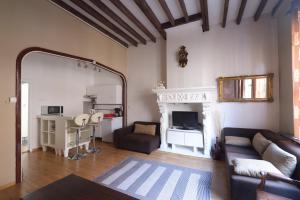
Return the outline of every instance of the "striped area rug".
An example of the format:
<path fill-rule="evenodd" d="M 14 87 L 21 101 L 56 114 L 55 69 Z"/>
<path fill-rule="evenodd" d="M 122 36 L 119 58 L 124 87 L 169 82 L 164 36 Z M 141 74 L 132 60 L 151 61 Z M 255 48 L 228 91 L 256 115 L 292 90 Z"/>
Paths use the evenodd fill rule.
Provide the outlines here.
<path fill-rule="evenodd" d="M 212 173 L 178 166 L 156 161 L 145 160 L 133 157 L 130 157 L 103 175 L 95 179 L 95 182 L 142 200 L 169 200 L 167 199 L 176 200 L 211 200 L 211 187 Z"/>

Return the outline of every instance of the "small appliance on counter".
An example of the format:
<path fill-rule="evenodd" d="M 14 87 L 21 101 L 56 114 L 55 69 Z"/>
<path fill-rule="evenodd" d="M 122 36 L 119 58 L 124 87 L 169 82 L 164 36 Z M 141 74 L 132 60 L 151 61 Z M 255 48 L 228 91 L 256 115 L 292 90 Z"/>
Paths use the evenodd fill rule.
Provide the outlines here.
<path fill-rule="evenodd" d="M 52 115 L 63 116 L 63 106 L 42 106 L 41 109 L 41 115 Z"/>
<path fill-rule="evenodd" d="M 120 108 L 116 108 L 114 109 L 115 113 L 115 117 L 121 117 L 122 115 L 122 109 Z"/>

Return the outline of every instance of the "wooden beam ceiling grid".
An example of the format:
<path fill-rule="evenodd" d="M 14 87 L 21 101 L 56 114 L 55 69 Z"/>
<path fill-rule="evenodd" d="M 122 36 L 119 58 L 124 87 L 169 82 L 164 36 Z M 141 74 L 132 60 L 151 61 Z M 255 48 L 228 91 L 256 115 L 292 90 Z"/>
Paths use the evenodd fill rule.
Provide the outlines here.
<path fill-rule="evenodd" d="M 197 13 L 197 14 L 190 15 L 189 18 L 189 22 L 186 22 L 184 17 L 180 18 L 175 20 L 175 24 L 174 26 L 169 22 L 168 22 L 161 24 L 162 28 L 165 29 L 171 28 L 177 26 L 185 24 L 192 22 L 194 22 L 200 20 L 201 20 L 202 16 L 201 13 Z"/>
<path fill-rule="evenodd" d="M 114 40 L 126 47 L 129 47 L 128 43 L 118 37 L 114 34 L 111 33 L 111 32 L 104 28 L 100 25 L 84 15 L 69 5 L 64 2 L 65 1 L 59 0 L 52 0 L 50 1 L 62 8 L 83 21 L 89 25 L 93 27 L 99 31 L 103 33 Z"/>
<path fill-rule="evenodd" d="M 164 39 L 166 39 L 166 33 L 162 27 L 161 26 L 160 21 L 159 21 L 154 13 L 148 4 L 145 0 L 134 0 L 134 1 L 139 8 L 144 14 L 152 24 L 157 30 Z"/>
<path fill-rule="evenodd" d="M 207 0 L 200 0 L 200 5 L 202 17 L 203 24 L 202 25 L 203 32 L 208 31 L 209 31 L 209 26 L 208 11 Z"/>
<path fill-rule="evenodd" d="M 186 7 L 184 0 L 178 0 L 183 14 L 185 21 L 188 22 L 189 20 L 189 19 Z"/>
<path fill-rule="evenodd" d="M 138 42 L 133 38 L 126 33 L 118 27 L 108 20 L 108 19 L 98 12 L 93 8 L 83 1 L 81 0 L 70 0 L 71 2 L 80 8 L 93 17 L 106 26 L 125 39 L 133 45 L 136 46 L 138 45 Z"/>
<path fill-rule="evenodd" d="M 274 7 L 272 11 L 272 16 L 274 16 L 278 10 L 281 5 L 282 5 L 283 1 L 284 0 L 278 0 L 278 1 Z"/>
<path fill-rule="evenodd" d="M 258 21 L 266 5 L 268 1 L 269 0 L 261 0 L 261 1 L 258 8 L 257 9 L 256 14 L 255 12 L 254 20 L 257 21 Z"/>
<path fill-rule="evenodd" d="M 242 0 L 241 3 L 238 14 L 236 21 L 237 24 L 239 25 L 241 22 L 244 12 L 247 2 L 247 0 Z"/>
<path fill-rule="evenodd" d="M 123 14 L 143 32 L 149 37 L 151 41 L 156 42 L 156 39 L 154 35 L 145 27 L 141 21 L 139 21 L 133 13 L 119 0 L 110 0 L 111 3 L 115 5 L 115 7 L 119 9 Z"/>
<path fill-rule="evenodd" d="M 93 4 L 107 15 L 116 22 L 133 36 L 137 39 L 143 44 L 146 44 L 146 39 L 144 38 L 138 33 L 128 24 L 120 17 L 111 9 L 105 4 L 101 1 L 103 0 L 90 0 Z"/>
<path fill-rule="evenodd" d="M 171 25 L 174 26 L 175 26 L 175 20 L 165 0 L 158 0 L 161 6 L 164 11 L 164 12 L 168 18 Z"/>
<path fill-rule="evenodd" d="M 223 14 L 222 27 L 225 28 L 226 27 L 227 19 L 229 4 L 229 0 L 224 0 L 224 9 Z"/>
<path fill-rule="evenodd" d="M 128 42 L 134 46 L 138 46 L 138 41 L 143 44 L 146 44 L 147 36 L 151 41 L 156 42 L 155 36 L 146 28 L 152 25 L 160 34 L 166 40 L 166 34 L 165 29 L 195 21 L 202 19 L 202 28 L 204 32 L 209 30 L 209 25 L 208 4 L 207 0 L 199 0 L 200 4 L 201 12 L 189 16 L 188 13 L 187 6 L 192 6 L 186 2 L 188 0 L 177 0 L 178 5 L 170 4 L 174 14 L 178 17 L 180 12 L 183 14 L 181 18 L 175 19 L 169 6 L 168 5 L 166 0 L 155 0 L 156 4 L 148 4 L 146 0 L 136 0 L 130 1 L 130 4 L 126 3 L 126 5 L 120 0 L 102 0 L 49 0 L 96 29 L 102 32 L 126 47 L 129 46 Z M 260 0 L 259 4 L 253 17 L 255 21 L 259 20 L 267 5 L 271 1 L 265 0 Z M 239 26 L 244 15 L 244 13 L 248 0 L 240 0 L 240 5 L 238 9 L 238 14 L 236 18 L 236 22 Z M 223 14 L 221 24 L 224 29 L 227 22 L 230 0 L 224 0 Z M 278 0 L 273 6 L 271 14 L 274 16 L 284 1 L 282 0 Z M 168 19 L 168 21 L 164 23 L 159 22 L 158 15 L 162 21 Z M 159 13 L 155 14 L 152 9 L 159 9 Z M 150 24 L 146 21 L 147 26 L 142 22 L 147 19 L 149 20 Z M 139 8 L 138 14 L 132 11 Z M 249 4 L 249 8 L 253 8 L 253 3 Z M 174 10 L 175 5 L 179 10 Z M 190 12 L 193 7 L 188 7 Z M 245 15 L 249 18 L 249 13 Z M 151 31 L 155 30 L 150 27 Z M 232 19 L 232 15 L 228 18 Z M 139 20 L 142 16 L 142 21 Z"/>

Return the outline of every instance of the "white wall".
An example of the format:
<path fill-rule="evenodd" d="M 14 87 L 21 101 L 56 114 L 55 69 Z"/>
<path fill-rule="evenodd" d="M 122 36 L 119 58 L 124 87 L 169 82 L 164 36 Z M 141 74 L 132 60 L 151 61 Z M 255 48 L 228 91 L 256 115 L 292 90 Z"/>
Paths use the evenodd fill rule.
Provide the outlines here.
<path fill-rule="evenodd" d="M 79 69 L 76 60 L 40 53 L 32 53 L 25 57 L 22 63 L 22 81 L 29 83 L 29 115 L 30 147 L 31 149 L 39 147 L 39 140 L 37 116 L 41 114 L 41 105 L 60 105 L 64 106 L 64 116 L 75 116 L 83 112 L 83 101 L 87 100 L 82 97 L 86 94 L 86 87 L 96 84 L 120 84 L 121 80 L 119 76 L 109 73 L 102 69 L 100 73 L 93 70 L 91 64 L 89 69 L 83 68 L 83 63 Z"/>
<path fill-rule="evenodd" d="M 200 22 L 191 23 L 186 25 L 167 30 L 167 88 L 185 87 L 212 86 L 216 86 L 216 79 L 221 76 L 252 75 L 270 73 L 274 73 L 274 103 L 219 103 L 217 106 L 217 116 L 224 118 L 223 126 L 262 128 L 266 128 L 274 130 L 279 130 L 279 123 L 278 71 L 277 25 L 276 19 L 263 15 L 257 23 L 251 18 L 242 21 L 241 25 L 237 26 L 234 22 L 228 24 L 224 30 L 221 26 L 211 26 L 209 32 L 202 32 Z M 181 45 L 185 45 L 188 52 L 188 63 L 186 68 L 180 68 L 176 59 L 176 53 Z"/>
<path fill-rule="evenodd" d="M 291 15 L 282 14 L 278 19 L 278 43 L 279 49 L 278 47 L 279 68 L 280 80 L 279 78 L 280 86 L 280 131 L 286 133 L 294 133 L 293 126 L 293 97 L 292 62 L 292 48 L 291 43 L 292 39 L 291 26 L 292 22 Z"/>
<path fill-rule="evenodd" d="M 141 45 L 137 47 L 132 47 L 128 48 L 127 61 L 128 66 L 130 66 L 128 69 L 128 112 L 128 125 L 135 121 L 141 120 L 142 121 L 159 121 L 159 117 L 160 117 L 155 94 L 151 90 L 156 87 L 157 83 L 162 80 L 165 80 L 165 41 L 164 41 L 158 39 L 156 43 L 149 42 L 145 47 L 145 45 Z"/>
<path fill-rule="evenodd" d="M 254 22 L 252 18 L 243 20 L 241 25 L 237 26 L 234 22 L 228 23 L 225 29 L 218 25 L 210 27 L 210 31 L 203 33 L 201 27 L 201 22 L 196 22 L 170 29 L 167 29 L 166 54 L 166 66 L 167 88 L 174 88 L 208 86 L 216 86 L 216 79 L 220 76 L 250 75 L 270 73 L 274 73 L 274 103 L 221 103 L 216 106 L 215 115 L 220 119 L 215 119 L 216 122 L 223 123 L 223 126 L 265 128 L 275 130 L 279 129 L 278 59 L 277 36 L 277 20 L 267 16 L 262 16 L 258 22 Z M 165 48 L 163 43 L 160 47 L 158 43 L 145 46 L 141 46 L 137 48 L 129 48 L 128 53 L 128 85 L 129 93 L 128 104 L 130 107 L 128 112 L 130 120 L 137 119 L 149 120 L 154 119 L 159 119 L 159 115 L 155 97 L 151 92 L 154 85 L 161 78 L 161 66 L 166 67 L 159 61 L 164 59 L 164 54 L 159 54 L 161 49 Z M 179 67 L 176 58 L 176 53 L 181 45 L 185 45 L 189 54 L 188 57 L 188 65 L 183 69 Z"/>

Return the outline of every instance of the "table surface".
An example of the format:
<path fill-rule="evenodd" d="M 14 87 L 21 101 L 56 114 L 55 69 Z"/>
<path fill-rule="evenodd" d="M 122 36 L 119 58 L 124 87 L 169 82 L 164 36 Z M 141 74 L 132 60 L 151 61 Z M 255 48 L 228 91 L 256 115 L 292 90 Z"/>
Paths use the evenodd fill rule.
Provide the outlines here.
<path fill-rule="evenodd" d="M 288 198 L 287 198 L 273 194 L 263 191 L 258 190 L 257 193 L 257 200 L 293 200 Z"/>
<path fill-rule="evenodd" d="M 72 174 L 57 181 L 39 189 L 36 191 L 29 194 L 25 196 L 22 200 L 81 200 L 122 200 L 138 200 L 135 198 L 127 195 L 88 180 Z"/>

